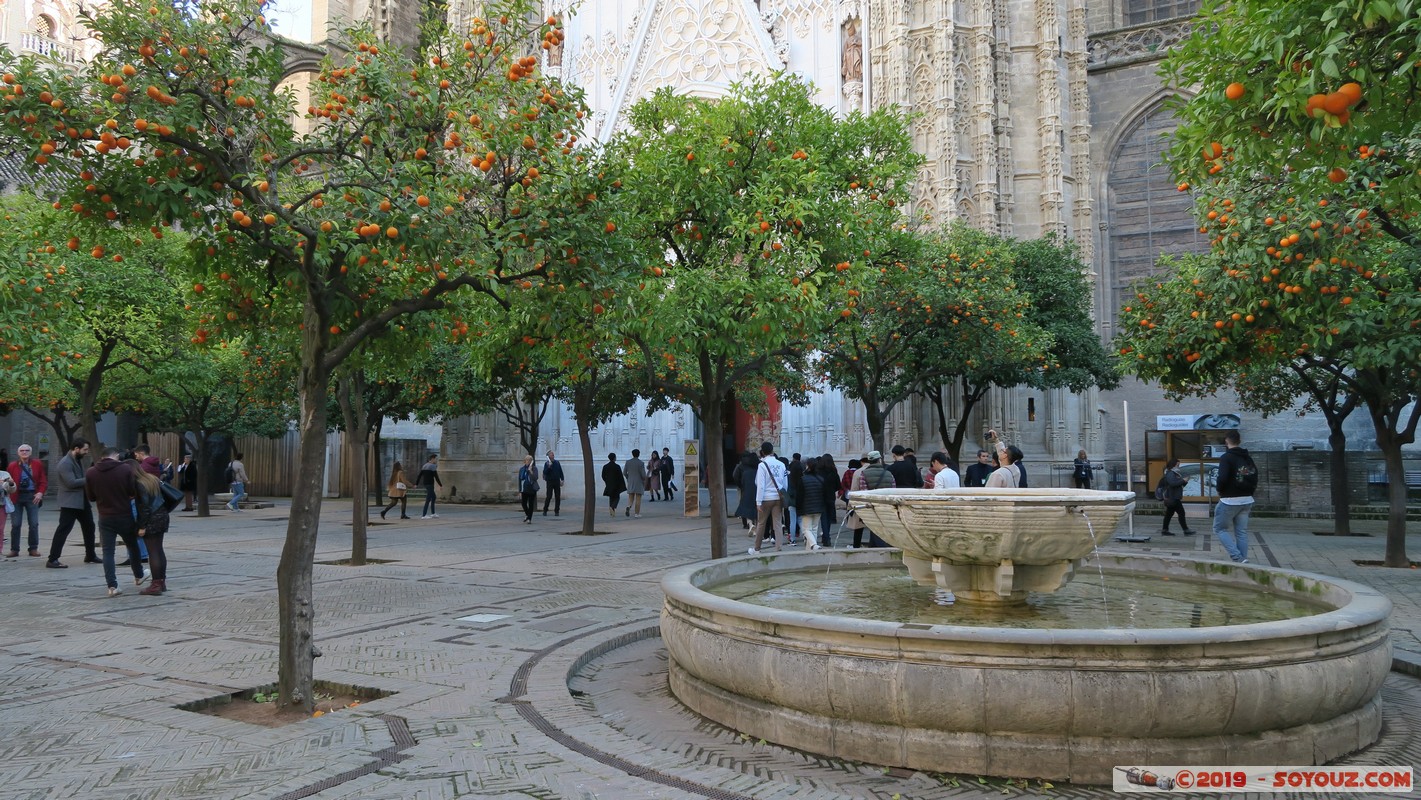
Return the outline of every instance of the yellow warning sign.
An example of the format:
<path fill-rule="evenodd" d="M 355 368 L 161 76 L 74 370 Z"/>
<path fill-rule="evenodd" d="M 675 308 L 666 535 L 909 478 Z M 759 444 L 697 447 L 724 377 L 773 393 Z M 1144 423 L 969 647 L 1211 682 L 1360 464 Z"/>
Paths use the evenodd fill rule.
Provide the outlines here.
<path fill-rule="evenodd" d="M 685 440 L 684 456 L 695 456 L 699 454 L 694 440 Z"/>

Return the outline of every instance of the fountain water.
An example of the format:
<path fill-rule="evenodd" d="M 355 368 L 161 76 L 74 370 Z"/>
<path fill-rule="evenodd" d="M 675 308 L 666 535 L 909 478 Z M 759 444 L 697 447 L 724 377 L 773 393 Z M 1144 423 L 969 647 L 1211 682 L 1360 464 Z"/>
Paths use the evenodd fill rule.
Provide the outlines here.
<path fill-rule="evenodd" d="M 662 633 L 669 655 L 670 688 L 686 706 L 735 730 L 799 749 L 860 761 L 919 769 L 1107 783 L 1113 766 L 1132 763 L 1255 764 L 1318 764 L 1364 747 L 1380 735 L 1379 691 L 1390 665 L 1389 600 L 1368 587 L 1311 574 L 1182 559 L 1096 555 L 1097 567 L 1109 584 L 1140 575 L 1186 598 L 1224 586 L 1269 612 L 1272 596 L 1291 601 L 1293 618 L 1199 627 L 1066 628 L 1033 621 L 1038 600 L 1067 582 L 1078 560 L 1093 552 L 1093 534 L 1110 535 L 1129 510 L 1134 497 L 1126 493 L 1022 490 L 994 492 L 883 490 L 851 495 L 870 527 L 902 550 L 834 550 L 729 559 L 683 568 L 665 577 Z M 980 620 L 968 626 L 950 616 L 852 617 L 750 599 L 744 582 L 819 576 L 830 565 L 837 581 L 903 567 L 924 589 L 923 607 L 934 607 L 932 592 L 947 588 Z"/>

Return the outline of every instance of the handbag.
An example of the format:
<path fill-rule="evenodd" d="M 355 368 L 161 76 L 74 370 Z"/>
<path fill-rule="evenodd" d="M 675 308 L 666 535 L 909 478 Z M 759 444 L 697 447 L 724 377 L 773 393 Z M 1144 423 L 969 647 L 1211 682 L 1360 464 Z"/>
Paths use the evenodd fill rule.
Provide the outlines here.
<path fill-rule="evenodd" d="M 395 482 L 395 489 L 400 490 L 406 490 L 407 488 L 404 482 Z"/>
<path fill-rule="evenodd" d="M 183 499 L 185 493 L 168 483 L 160 483 L 161 495 L 164 508 L 169 512 L 173 511 Z"/>

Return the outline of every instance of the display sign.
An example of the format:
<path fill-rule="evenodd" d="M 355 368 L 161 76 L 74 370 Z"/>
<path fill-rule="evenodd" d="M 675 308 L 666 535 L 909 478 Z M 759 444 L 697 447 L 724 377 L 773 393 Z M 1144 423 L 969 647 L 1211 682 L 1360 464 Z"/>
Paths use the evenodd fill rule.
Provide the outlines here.
<path fill-rule="evenodd" d="M 1214 430 L 1235 429 L 1240 426 L 1241 419 L 1239 415 L 1230 413 L 1221 414 L 1191 414 L 1157 415 L 1156 430 Z"/>

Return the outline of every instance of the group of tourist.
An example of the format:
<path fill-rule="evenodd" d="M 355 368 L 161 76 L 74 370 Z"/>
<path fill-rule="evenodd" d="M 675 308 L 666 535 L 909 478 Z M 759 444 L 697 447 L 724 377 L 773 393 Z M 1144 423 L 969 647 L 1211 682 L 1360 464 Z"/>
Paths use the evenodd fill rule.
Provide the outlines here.
<path fill-rule="evenodd" d="M 164 538 L 170 527 L 170 513 L 185 496 L 182 490 L 171 485 L 179 473 L 170 460 L 162 463 L 142 444 L 126 452 L 112 447 L 104 448 L 99 461 L 85 470 L 83 461 L 90 451 L 89 441 L 76 438 L 54 469 L 59 517 L 45 565 L 53 569 L 68 569 L 59 557 L 76 523 L 80 527 L 85 549 L 84 563 L 102 563 L 109 597 L 121 594 L 116 572 L 117 566 L 130 566 L 136 585 L 141 595 L 160 595 L 166 591 L 167 567 Z M 18 459 L 10 463 L 0 484 L 4 497 L 0 526 L 6 514 L 11 516 L 9 559 L 19 557 L 22 522 L 28 525 L 28 555 L 40 557 L 38 515 L 50 483 L 42 462 L 33 458 L 31 445 L 23 444 L 17 448 Z M 128 555 L 127 561 L 115 564 L 115 550 L 121 540 Z"/>
<path fill-rule="evenodd" d="M 619 467 L 616 453 L 610 453 L 600 473 L 604 486 L 603 495 L 608 498 L 609 516 L 615 517 L 623 492 L 627 495 L 628 501 L 623 515 L 640 519 L 643 496 L 649 492 L 651 496 L 649 502 L 672 501 L 678 488 L 675 482 L 675 463 L 669 448 L 663 448 L 659 455 L 653 448 L 648 461 L 642 462 L 639 449 L 633 449 L 629 458 Z"/>

